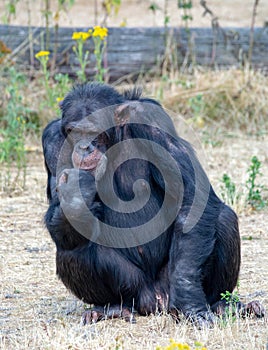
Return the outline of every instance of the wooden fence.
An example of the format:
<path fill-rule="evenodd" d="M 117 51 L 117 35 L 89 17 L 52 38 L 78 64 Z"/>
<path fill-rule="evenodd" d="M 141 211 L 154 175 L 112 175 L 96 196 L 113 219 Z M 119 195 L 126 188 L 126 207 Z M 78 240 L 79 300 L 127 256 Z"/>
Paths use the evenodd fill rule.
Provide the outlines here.
<path fill-rule="evenodd" d="M 255 28 L 252 38 L 253 40 L 252 53 L 250 48 L 251 36 L 250 29 L 244 28 L 226 28 L 222 29 L 194 28 L 189 31 L 179 28 L 133 28 L 109 28 L 109 34 L 107 40 L 107 49 L 104 58 L 104 65 L 108 70 L 109 80 L 114 81 L 123 77 L 133 77 L 140 73 L 159 69 L 165 65 L 176 65 L 180 67 L 192 64 L 215 68 L 215 67 L 224 68 L 232 66 L 240 67 L 250 60 L 253 68 L 268 71 L 268 28 Z M 47 40 L 46 28 L 36 27 L 25 27 L 0 25 L 0 40 L 13 51 L 9 54 L 10 59 L 27 68 L 33 66 L 37 67 L 38 63 L 33 54 L 44 48 Z M 73 31 L 87 31 L 87 28 L 58 28 L 58 32 L 53 29 L 49 30 L 49 48 L 51 52 L 50 61 L 52 71 L 73 74 L 80 68 L 72 48 L 74 44 L 72 37 Z M 87 40 L 85 49 L 90 51 L 90 62 L 87 68 L 87 72 L 91 77 L 94 73 L 95 61 L 92 40 Z"/>

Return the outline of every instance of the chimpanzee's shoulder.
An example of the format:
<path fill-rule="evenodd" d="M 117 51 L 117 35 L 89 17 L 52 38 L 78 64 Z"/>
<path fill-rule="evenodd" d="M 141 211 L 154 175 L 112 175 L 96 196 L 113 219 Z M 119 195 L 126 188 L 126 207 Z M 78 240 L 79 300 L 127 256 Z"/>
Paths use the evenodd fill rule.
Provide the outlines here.
<path fill-rule="evenodd" d="M 44 128 L 42 136 L 42 140 L 44 143 L 44 140 L 48 137 L 53 137 L 54 135 L 58 135 L 58 133 L 61 133 L 61 119 L 55 119 L 48 123 L 48 125 Z"/>

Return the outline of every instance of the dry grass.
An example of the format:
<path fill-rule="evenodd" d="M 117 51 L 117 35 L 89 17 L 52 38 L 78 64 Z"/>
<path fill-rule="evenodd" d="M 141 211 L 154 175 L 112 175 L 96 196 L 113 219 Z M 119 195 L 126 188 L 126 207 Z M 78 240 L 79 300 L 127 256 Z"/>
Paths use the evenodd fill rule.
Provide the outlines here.
<path fill-rule="evenodd" d="M 11 349 L 154 349 L 158 345 L 167 345 L 170 338 L 193 345 L 195 341 L 200 341 L 209 349 L 238 349 L 266 349 L 267 339 L 267 322 L 263 319 L 251 319 L 239 320 L 224 327 L 219 325 L 212 329 L 200 331 L 184 322 L 176 325 L 168 315 L 137 317 L 137 323 L 132 325 L 120 320 L 111 320 L 85 327 L 80 325 L 80 317 L 83 311 L 83 304 L 67 292 L 55 275 L 55 248 L 42 222 L 42 218 L 47 207 L 45 196 L 45 174 L 40 151 L 30 155 L 32 159 L 28 168 L 27 183 L 27 190 L 15 196 L 2 195 L 0 214 L 1 218 L 0 231 L 0 349 Z M 242 240 L 242 252 L 243 260 L 240 277 L 240 290 L 243 300 L 259 299 L 268 309 L 268 211 L 250 213 L 242 212 L 240 216 L 240 224 Z M 236 183 L 242 182 L 251 157 L 255 153 L 263 163 L 264 182 L 268 183 L 268 152 L 264 145 L 268 143 L 268 136 L 257 139 L 240 134 L 231 140 L 223 136 L 221 147 L 206 146 L 205 151 L 207 159 L 206 168 L 215 187 L 219 188 L 219 179 L 225 171 L 231 175 Z M 256 297 L 251 294 L 259 291 Z M 251 235 L 253 240 L 246 240 Z"/>
<path fill-rule="evenodd" d="M 24 192 L 17 186 L 18 190 L 10 195 L 0 192 L 0 299 L 0 349 L 18 349 L 155 349 L 157 345 L 167 345 L 170 337 L 179 342 L 186 342 L 194 348 L 194 341 L 202 342 L 208 349 L 235 350 L 254 349 L 265 350 L 267 345 L 267 321 L 263 319 L 247 319 L 230 322 L 224 327 L 220 324 L 211 329 L 201 331 L 184 322 L 176 325 L 168 315 L 137 317 L 137 324 L 132 325 L 120 320 L 111 320 L 85 327 L 80 325 L 80 318 L 85 306 L 68 292 L 55 275 L 55 248 L 43 224 L 43 216 L 47 207 L 45 192 L 46 177 L 39 143 L 36 148 L 31 145 L 28 156 L 30 160 L 27 172 L 27 188 Z M 207 72 L 196 69 L 191 76 L 179 73 L 165 82 L 154 81 L 144 87 L 149 95 L 158 96 L 161 92 L 165 107 L 185 115 L 188 122 L 184 122 L 177 114 L 171 113 L 179 134 L 192 142 L 217 192 L 221 193 L 221 177 L 226 172 L 236 184 L 238 191 L 243 194 L 245 182 L 248 176 L 246 172 L 252 158 L 255 154 L 262 163 L 262 184 L 268 185 L 268 141 L 267 130 L 268 126 L 267 77 L 248 71 Z M 248 301 L 258 298 L 268 310 L 268 208 L 259 212 L 252 212 L 245 208 L 243 201 L 235 204 L 239 213 L 242 242 L 242 264 L 240 278 L 240 293 L 243 301 Z M 202 104 L 195 106 L 196 101 L 189 100 L 202 94 Z M 29 83 L 28 99 L 36 101 L 42 98 L 40 94 L 37 99 L 31 95 L 31 87 Z M 4 177 L 5 170 L 2 166 L 0 173 Z M 189 129 L 189 121 L 195 130 Z M 15 178 L 15 168 L 11 172 Z"/>
<path fill-rule="evenodd" d="M 201 126 L 212 125 L 218 129 L 222 128 L 227 129 L 229 133 L 238 129 L 250 134 L 262 133 L 267 130 L 268 110 L 268 104 L 267 100 L 268 92 L 268 78 L 261 73 L 246 69 L 241 70 L 235 69 L 217 71 L 206 70 L 198 67 L 193 70 L 191 75 L 182 73 L 176 70 L 174 74 L 167 73 L 168 78 L 164 82 L 154 81 L 148 85 L 148 91 L 153 91 L 153 95 L 161 98 L 163 103 L 166 108 L 172 111 L 177 111 L 197 126 Z"/>
<path fill-rule="evenodd" d="M 158 345 L 168 345 L 170 337 L 179 342 L 185 342 L 193 347 L 195 341 L 200 341 L 210 350 L 220 349 L 225 350 L 267 350 L 267 320 L 261 319 L 238 320 L 223 327 L 219 325 L 212 329 L 198 330 L 184 322 L 176 325 L 168 315 L 137 317 L 137 323 L 132 325 L 120 320 L 111 320 L 85 327 L 80 325 L 80 317 L 84 309 L 83 303 L 69 293 L 55 275 L 55 248 L 43 224 L 43 216 L 46 210 L 45 186 L 46 178 L 39 144 L 36 152 L 29 153 L 30 160 L 27 172 L 27 189 L 23 192 L 18 186 L 18 191 L 10 195 L 0 192 L 0 349 L 76 349 L 154 349 Z M 190 77 L 177 72 L 165 82 L 154 82 L 146 87 L 150 94 L 163 97 L 164 104 L 167 108 L 181 113 L 188 118 L 198 131 L 189 135 L 183 132 L 180 120 L 174 115 L 174 120 L 180 134 L 193 139 L 203 163 L 216 190 L 220 193 L 220 179 L 224 173 L 229 174 L 235 182 L 239 191 L 243 191 L 248 166 L 253 155 L 257 155 L 263 165 L 263 183 L 268 185 L 268 136 L 260 136 L 267 132 L 268 110 L 268 88 L 267 78 L 257 73 L 247 71 L 209 72 L 195 70 Z M 260 212 L 250 212 L 239 204 L 241 237 L 242 237 L 242 264 L 240 276 L 240 291 L 243 301 L 249 301 L 258 298 L 268 310 L 268 208 Z M 212 10 L 220 17 L 221 26 L 249 26 L 253 2 L 249 0 L 245 1 L 211 1 Z M 163 25 L 163 13 L 159 12 L 154 20 L 147 9 L 151 1 L 127 0 L 122 2 L 122 6 L 117 19 L 113 19 L 112 25 L 118 25 L 126 16 L 129 26 L 152 25 Z M 71 11 L 71 15 L 61 14 L 60 23 L 69 26 L 87 26 L 93 23 L 93 0 L 86 1 L 87 11 L 85 9 L 85 0 L 78 0 Z M 26 2 L 20 1 L 17 8 L 17 15 L 11 24 L 28 25 L 27 9 Z M 35 96 L 31 93 L 33 85 L 29 84 L 29 91 L 25 92 L 32 108 L 38 110 L 43 92 L 38 88 L 34 88 Z M 202 13 L 197 1 L 194 1 L 193 17 L 195 26 L 210 26 L 209 17 L 201 17 Z M 31 2 L 32 25 L 44 25 L 44 20 L 40 12 L 40 0 Z M 199 115 L 193 113 L 193 106 L 188 100 L 201 94 L 204 103 Z M 171 24 L 177 26 L 181 21 L 175 2 L 171 3 Z M 260 5 L 256 25 L 261 26 L 265 19 L 267 5 L 264 0 Z M 199 149 L 199 139 L 203 140 L 204 150 Z M 258 138 L 246 134 L 259 134 Z M 0 168 L 0 172 L 5 172 L 4 168 Z M 149 19 L 144 22 L 144 16 Z M 0 4 L 1 11 L 4 5 Z M 163 1 L 158 2 L 163 6 Z"/>
<path fill-rule="evenodd" d="M 154 2 L 161 8 L 154 14 L 148 9 L 152 2 L 151 0 L 122 0 L 118 15 L 112 15 L 108 21 L 108 26 L 119 26 L 123 19 L 128 27 L 163 26 L 164 22 L 164 4 L 165 0 L 155 0 Z M 219 19 L 220 22 L 223 27 L 247 27 L 251 24 L 251 19 L 253 4 L 253 0 L 224 0 L 211 0 L 206 3 Z M 87 27 L 94 24 L 94 6 L 95 0 L 76 0 L 73 7 L 67 13 L 60 11 L 59 22 L 59 26 L 83 27 Z M 203 16 L 204 9 L 201 6 L 199 0 L 192 0 L 193 8 L 191 12 L 193 19 L 192 26 L 206 27 L 210 26 L 210 16 Z M 44 17 L 41 13 L 45 6 L 42 0 L 30 1 L 31 21 L 31 25 L 44 25 Z M 11 24 L 28 26 L 28 18 L 27 1 L 19 1 L 16 7 L 17 11 L 16 16 L 12 17 Z M 170 17 L 170 25 L 175 26 L 182 25 L 181 14 L 177 6 L 177 1 L 168 1 L 168 14 Z M 263 26 L 265 21 L 267 21 L 267 9 L 265 1 L 259 1 L 258 12 L 256 20 L 256 26 Z M 57 7 L 57 1 L 51 1 L 52 19 L 55 18 L 55 14 Z M 98 1 L 99 22 L 103 19 L 104 14 L 102 10 L 101 1 Z M 0 13 L 5 14 L 5 3 L 3 0 L 0 4 Z"/>

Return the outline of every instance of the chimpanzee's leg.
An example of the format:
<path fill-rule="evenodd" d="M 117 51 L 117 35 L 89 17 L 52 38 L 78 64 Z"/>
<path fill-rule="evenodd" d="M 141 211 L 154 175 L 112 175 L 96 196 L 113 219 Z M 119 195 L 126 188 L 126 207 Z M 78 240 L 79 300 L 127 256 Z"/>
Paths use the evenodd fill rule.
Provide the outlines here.
<path fill-rule="evenodd" d="M 237 216 L 232 209 L 225 205 L 223 207 L 220 213 L 216 227 L 216 237 L 214 249 L 212 253 L 205 263 L 202 272 L 203 276 L 202 281 L 207 302 L 210 306 L 221 300 L 221 293 L 225 293 L 227 291 L 232 292 L 236 286 L 239 274 L 241 256 L 240 258 L 240 241 Z"/>

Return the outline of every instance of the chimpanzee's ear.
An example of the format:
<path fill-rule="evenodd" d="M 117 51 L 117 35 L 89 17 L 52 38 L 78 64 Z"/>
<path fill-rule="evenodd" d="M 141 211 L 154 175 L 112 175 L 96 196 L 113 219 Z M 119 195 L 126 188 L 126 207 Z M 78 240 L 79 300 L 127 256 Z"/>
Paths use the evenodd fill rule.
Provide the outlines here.
<path fill-rule="evenodd" d="M 115 124 L 118 126 L 123 126 L 129 121 L 130 117 L 130 107 L 128 103 L 124 103 L 124 104 L 118 106 L 115 110 L 114 116 Z"/>
<path fill-rule="evenodd" d="M 139 121 L 139 115 L 143 110 L 142 104 L 138 101 L 128 101 L 123 104 L 118 106 L 115 110 L 114 116 L 115 122 L 115 124 L 119 126 L 123 126 L 129 122 L 131 122 L 135 123 L 135 122 Z"/>
<path fill-rule="evenodd" d="M 60 100 L 58 103 L 59 108 L 62 110 L 63 102 L 63 100 Z"/>

